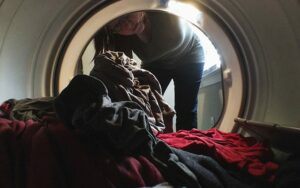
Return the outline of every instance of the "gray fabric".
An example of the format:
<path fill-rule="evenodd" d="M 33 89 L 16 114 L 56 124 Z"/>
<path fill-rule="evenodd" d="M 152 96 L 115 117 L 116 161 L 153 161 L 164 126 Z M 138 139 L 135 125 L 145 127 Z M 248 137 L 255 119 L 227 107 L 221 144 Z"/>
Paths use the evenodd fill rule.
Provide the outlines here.
<path fill-rule="evenodd" d="M 197 36 L 191 28 L 191 24 L 181 18 L 170 14 L 153 12 L 147 12 L 146 14 L 150 21 L 150 26 L 151 34 L 149 42 L 145 43 L 140 40 L 136 41 L 133 46 L 133 50 L 142 60 L 144 66 L 148 66 L 151 62 L 151 66 L 155 66 L 152 64 L 159 63 L 160 67 L 168 67 L 173 66 L 177 63 L 177 59 L 184 57 L 187 54 L 191 54 L 195 51 L 199 51 L 195 55 L 197 54 L 199 61 L 195 63 L 204 63 L 201 61 L 203 54 L 201 47 L 200 42 Z"/>
<path fill-rule="evenodd" d="M 98 79 L 90 76 L 84 75 L 77 75 L 72 79 L 68 85 L 54 100 L 54 107 L 55 111 L 60 119 L 65 123 L 65 125 L 73 128 L 72 121 L 73 116 L 77 108 L 82 107 L 88 105 L 94 105 L 99 104 L 103 105 L 110 102 L 110 98 L 108 96 L 108 92 L 106 86 Z"/>
<path fill-rule="evenodd" d="M 202 187 L 217 188 L 249 188 L 251 187 L 239 181 L 231 176 L 219 163 L 209 156 L 199 155 L 182 150 L 174 148 L 172 148 L 172 150 L 178 157 L 180 162 L 181 162 L 187 166 L 197 177 L 199 183 Z"/>
<path fill-rule="evenodd" d="M 198 188 L 199 188 L 203 187 L 198 183 L 198 180 L 196 176 L 185 164 L 180 161 L 178 157 L 166 143 L 162 141 L 158 141 L 156 145 L 154 146 L 153 151 L 153 161 L 157 166 L 160 170 L 165 178 L 168 182 L 176 187 Z"/>
<path fill-rule="evenodd" d="M 54 97 L 43 97 L 39 98 L 33 98 L 35 99 L 27 98 L 18 100 L 14 100 L 14 104 L 12 109 L 9 115 L 9 118 L 13 120 L 20 120 L 25 121 L 30 119 L 36 121 L 42 121 L 43 117 L 47 116 L 50 117 L 56 117 L 56 115 L 54 111 L 53 104 Z"/>
<path fill-rule="evenodd" d="M 106 86 L 99 80 L 90 76 L 84 75 L 78 75 L 72 79 L 70 83 L 55 99 L 55 109 L 59 116 L 65 123 L 68 127 L 80 131 L 86 135 L 88 140 L 99 148 L 105 148 L 107 152 L 115 155 L 113 156 L 119 156 L 127 154 L 136 154 L 142 152 L 151 153 L 151 143 L 155 143 L 155 140 L 148 121 L 147 116 L 140 106 L 136 103 L 131 101 L 111 102 L 107 92 Z"/>

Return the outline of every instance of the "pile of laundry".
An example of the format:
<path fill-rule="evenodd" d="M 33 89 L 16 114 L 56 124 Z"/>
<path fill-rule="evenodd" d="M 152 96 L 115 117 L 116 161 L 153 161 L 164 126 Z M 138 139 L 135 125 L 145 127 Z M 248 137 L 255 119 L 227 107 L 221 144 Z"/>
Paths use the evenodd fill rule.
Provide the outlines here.
<path fill-rule="evenodd" d="M 159 83 L 151 73 L 137 67 L 135 62 L 120 52 L 108 52 L 95 58 L 95 66 L 90 75 L 78 75 L 73 78 L 68 85 L 58 96 L 52 97 L 18 99 L 10 99 L 2 103 L 0 107 L 0 187 L 44 187 L 105 187 L 109 188 L 120 187 L 184 187 L 199 188 L 203 187 L 214 188 L 272 187 L 278 166 L 273 160 L 272 151 L 268 145 L 253 138 L 247 138 L 235 133 L 225 133 L 214 129 L 203 131 L 194 129 L 190 130 L 173 131 L 172 118 L 176 112 L 163 100 Z"/>

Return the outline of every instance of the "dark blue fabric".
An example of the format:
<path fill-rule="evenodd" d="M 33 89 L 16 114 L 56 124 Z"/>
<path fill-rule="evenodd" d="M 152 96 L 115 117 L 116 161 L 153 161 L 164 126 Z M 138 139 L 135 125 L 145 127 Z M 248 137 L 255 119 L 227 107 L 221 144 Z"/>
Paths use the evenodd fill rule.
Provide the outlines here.
<path fill-rule="evenodd" d="M 274 184 L 274 188 L 292 188 L 299 187 L 300 185 L 300 157 L 298 156 L 290 156 L 287 161 L 283 162 L 279 168 L 276 174 Z"/>
<path fill-rule="evenodd" d="M 208 156 L 203 155 L 199 155 L 182 150 L 174 148 L 172 148 L 173 153 L 177 155 L 179 159 L 179 161 L 186 165 L 196 176 L 200 185 L 205 188 L 250 188 L 250 186 L 238 180 L 233 177 L 216 161 L 212 158 Z"/>
<path fill-rule="evenodd" d="M 159 81 L 161 85 L 163 93 L 164 93 L 170 82 L 173 78 L 175 89 L 175 104 L 176 118 L 177 116 L 176 123 L 176 130 L 180 130 L 182 129 L 189 130 L 193 128 L 197 128 L 197 123 L 198 93 L 201 81 L 204 63 L 179 63 L 179 65 L 171 70 L 169 69 L 166 70 L 158 68 L 148 67 L 143 67 L 155 75 Z M 186 61 L 189 59 L 184 59 L 181 61 Z"/>

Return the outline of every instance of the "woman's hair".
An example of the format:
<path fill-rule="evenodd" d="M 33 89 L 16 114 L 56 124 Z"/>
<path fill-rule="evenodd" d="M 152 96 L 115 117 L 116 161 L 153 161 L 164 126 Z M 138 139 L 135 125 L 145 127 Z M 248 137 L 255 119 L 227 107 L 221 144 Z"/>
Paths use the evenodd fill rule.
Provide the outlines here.
<path fill-rule="evenodd" d="M 119 27 L 123 22 L 130 22 L 130 16 L 134 13 L 139 13 L 138 17 L 141 19 L 145 19 L 146 12 L 145 14 L 144 10 L 139 12 L 135 12 L 127 14 L 113 20 L 107 24 L 100 30 L 94 35 L 95 57 L 96 56 L 105 52 L 109 50 L 113 51 L 118 50 L 120 50 L 115 47 L 117 47 L 116 42 L 122 38 L 124 38 L 122 36 L 113 31 L 115 27 Z M 131 58 L 130 54 L 131 50 L 124 48 L 122 48 L 122 52 L 123 51 Z M 119 43 L 118 46 L 120 47 Z M 126 38 L 128 37 L 127 35 Z"/>
<path fill-rule="evenodd" d="M 136 23 L 143 22 L 146 13 L 143 11 L 139 11 L 137 12 L 129 13 L 120 17 L 117 18 L 113 20 L 109 23 L 107 24 L 108 28 L 111 32 L 118 33 L 124 25 L 122 24 L 132 24 L 133 22 L 133 26 Z"/>
<path fill-rule="evenodd" d="M 95 56 L 96 56 L 101 53 L 103 53 L 108 50 L 113 50 L 114 46 L 114 37 L 112 33 L 108 27 L 106 25 L 105 27 L 96 33 L 94 37 L 95 52 Z"/>

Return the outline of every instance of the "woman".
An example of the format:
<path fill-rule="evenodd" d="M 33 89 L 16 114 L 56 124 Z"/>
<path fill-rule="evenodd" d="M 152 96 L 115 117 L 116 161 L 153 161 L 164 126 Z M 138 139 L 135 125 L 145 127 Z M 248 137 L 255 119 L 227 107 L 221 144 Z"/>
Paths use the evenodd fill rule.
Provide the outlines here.
<path fill-rule="evenodd" d="M 190 24 L 184 20 L 176 16 L 161 12 L 150 11 L 148 12 L 134 12 L 117 19 L 109 23 L 107 27 L 96 34 L 95 41 L 96 54 L 106 50 L 123 51 L 127 56 L 132 57 L 134 52 L 142 61 L 142 68 L 146 69 L 153 73 L 157 78 L 161 85 L 163 94 L 172 79 L 173 79 L 175 87 L 175 107 L 177 119 L 176 120 L 176 130 L 197 128 L 197 97 L 202 75 L 204 60 L 203 50 L 197 35 L 193 31 Z"/>

